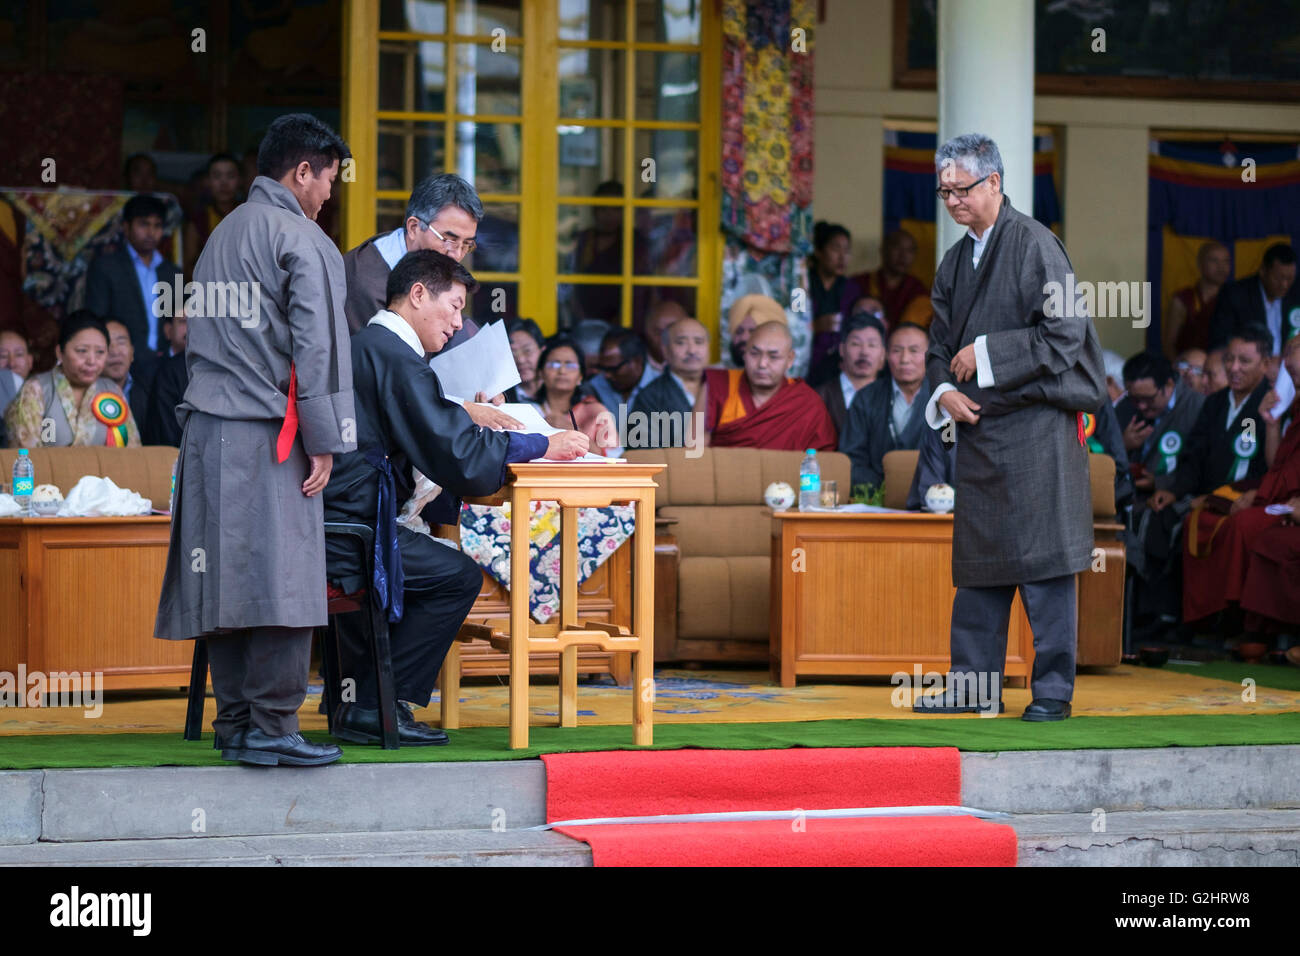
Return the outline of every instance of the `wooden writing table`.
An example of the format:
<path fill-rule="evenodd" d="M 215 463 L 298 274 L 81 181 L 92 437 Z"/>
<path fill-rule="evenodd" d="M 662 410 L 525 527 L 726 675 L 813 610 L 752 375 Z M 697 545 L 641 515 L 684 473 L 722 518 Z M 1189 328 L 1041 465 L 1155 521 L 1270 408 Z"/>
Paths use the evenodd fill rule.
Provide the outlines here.
<path fill-rule="evenodd" d="M 567 463 L 522 463 L 508 465 L 510 480 L 495 496 L 474 503 L 511 504 L 511 555 L 509 632 L 500 648 L 510 653 L 510 749 L 527 748 L 529 736 L 529 652 L 547 652 L 560 655 L 560 726 L 577 726 L 576 685 L 579 645 L 632 655 L 633 733 L 635 745 L 652 744 L 654 620 L 655 475 L 665 468 L 663 464 L 571 462 Z M 578 619 L 578 507 L 605 507 L 616 502 L 634 503 L 636 529 L 633 539 L 632 630 L 619 625 Z M 531 621 L 529 611 L 530 503 L 535 500 L 556 501 L 561 507 L 560 543 L 561 583 L 557 620 L 542 626 Z"/>

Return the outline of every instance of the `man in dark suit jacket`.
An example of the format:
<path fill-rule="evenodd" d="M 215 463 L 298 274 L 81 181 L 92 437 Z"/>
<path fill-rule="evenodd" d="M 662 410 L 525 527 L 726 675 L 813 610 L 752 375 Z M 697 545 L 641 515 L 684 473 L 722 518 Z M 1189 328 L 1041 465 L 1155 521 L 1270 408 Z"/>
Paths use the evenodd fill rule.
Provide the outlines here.
<path fill-rule="evenodd" d="M 881 320 L 869 313 L 855 313 L 845 323 L 838 347 L 838 372 L 813 387 L 825 403 L 839 434 L 843 435 L 848 407 L 856 394 L 882 375 L 885 362 L 885 342 L 887 334 Z"/>
<path fill-rule="evenodd" d="M 858 392 L 850 405 L 838 449 L 850 456 L 851 462 L 851 483 L 855 487 L 861 484 L 880 486 L 883 480 L 883 457 L 886 452 L 898 449 L 919 449 L 926 424 L 925 410 L 931 391 L 926 376 L 925 358 L 930 339 L 925 330 L 913 324 L 901 323 L 890 334 L 888 360 L 889 372 Z"/>
<path fill-rule="evenodd" d="M 346 289 L 345 313 L 350 331 L 356 333 L 386 304 L 388 277 L 396 263 L 409 251 L 415 249 L 433 249 L 460 262 L 475 248 L 478 225 L 484 214 L 483 206 L 472 186 L 456 174 L 445 173 L 429 177 L 417 184 L 409 199 L 404 223 L 392 231 L 375 235 L 344 255 Z M 465 316 L 461 327 L 443 349 L 444 353 L 472 336 L 479 326 Z"/>
<path fill-rule="evenodd" d="M 120 320 L 129 332 L 137 361 L 143 364 L 168 346 L 161 328 L 163 318 L 154 313 L 155 296 L 153 289 L 157 281 L 171 286 L 182 271 L 175 265 L 163 258 L 157 248 L 162 238 L 166 209 L 162 201 L 151 195 L 140 194 L 129 200 L 122 211 L 124 242 L 115 252 L 96 257 L 90 264 L 87 275 L 85 307 L 103 318 Z M 172 295 L 167 295 L 164 301 L 171 302 Z"/>
<path fill-rule="evenodd" d="M 1297 269 L 1295 251 L 1289 244 L 1277 243 L 1266 250 L 1258 273 L 1227 283 L 1220 292 L 1210 330 L 1210 350 L 1224 347 L 1233 332 L 1253 325 L 1268 329 L 1272 339 L 1269 355 L 1281 355 L 1281 345 L 1293 335 L 1300 334 L 1300 286 L 1295 282 Z"/>
<path fill-rule="evenodd" d="M 1180 456 L 1173 489 L 1154 493 L 1148 504 L 1154 511 L 1188 496 L 1202 497 L 1225 483 L 1261 478 L 1266 469 L 1262 437 L 1264 424 L 1260 416 L 1260 402 L 1271 387 L 1263 371 L 1271 340 L 1267 331 L 1248 327 L 1230 337 L 1225 360 L 1229 381 L 1228 387 L 1208 396 L 1192 429 L 1186 455 Z"/>
<path fill-rule="evenodd" d="M 185 351 L 176 354 L 161 359 L 157 366 L 145 419 L 137 422 L 141 428 L 142 442 L 147 445 L 168 445 L 179 447 L 183 429 L 177 420 L 176 407 L 181 404 L 189 380 Z"/>
<path fill-rule="evenodd" d="M 125 323 L 115 318 L 108 318 L 105 323 L 109 336 L 109 347 L 103 374 L 122 388 L 132 416 L 145 444 L 150 444 L 144 437 L 144 426 L 148 411 L 153 381 L 157 371 L 159 360 L 156 356 L 148 356 L 137 362 L 129 331 Z"/>

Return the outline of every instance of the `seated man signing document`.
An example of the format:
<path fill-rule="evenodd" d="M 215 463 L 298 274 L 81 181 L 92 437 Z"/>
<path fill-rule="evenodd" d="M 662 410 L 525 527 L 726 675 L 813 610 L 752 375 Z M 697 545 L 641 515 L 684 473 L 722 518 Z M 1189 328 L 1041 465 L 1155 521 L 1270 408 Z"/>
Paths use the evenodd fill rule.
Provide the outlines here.
<path fill-rule="evenodd" d="M 447 734 L 415 720 L 407 703 L 427 707 L 447 650 L 481 589 L 482 574 L 471 558 L 435 540 L 396 524 L 396 512 L 412 492 L 412 467 L 455 495 L 489 495 L 506 483 L 506 464 L 542 458 L 568 461 L 587 453 L 588 437 L 573 430 L 544 435 L 494 431 L 475 425 L 461 406 L 447 400 L 426 358 L 440 350 L 462 325 L 461 309 L 478 284 L 461 265 L 436 250 L 409 251 L 390 273 L 387 286 L 387 305 L 350 339 L 357 420 L 357 450 L 339 457 L 325 492 L 325 520 L 362 523 L 374 527 L 380 556 L 373 582 L 365 581 L 356 550 L 333 538 L 327 541 L 327 578 L 349 593 L 373 587 L 388 613 L 401 745 L 446 744 Z M 381 738 L 373 664 L 345 642 L 342 675 L 356 680 L 356 700 L 343 702 L 334 722 L 336 736 L 364 744 Z"/>

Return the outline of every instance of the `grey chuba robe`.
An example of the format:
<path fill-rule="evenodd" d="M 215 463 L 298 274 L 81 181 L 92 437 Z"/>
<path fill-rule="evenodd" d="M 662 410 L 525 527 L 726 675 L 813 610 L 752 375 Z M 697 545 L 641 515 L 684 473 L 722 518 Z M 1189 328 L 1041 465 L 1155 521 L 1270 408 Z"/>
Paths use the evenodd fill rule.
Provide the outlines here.
<path fill-rule="evenodd" d="M 934 312 L 926 369 L 932 391 L 947 382 L 981 405 L 979 423 L 958 425 L 953 545 L 953 582 L 957 587 L 986 587 L 1026 583 L 1078 572 L 1089 565 L 1093 543 L 1088 450 L 1079 440 L 1077 411 L 1094 412 L 1106 398 L 1101 351 L 1091 319 L 1069 302 L 1061 315 L 1047 315 L 1047 282 L 1065 283 L 1072 267 L 1061 241 L 1040 223 L 1014 210 L 1006 196 L 977 268 L 972 266 L 973 241 L 968 234 L 947 251 L 938 269 L 932 293 Z M 995 385 L 981 389 L 975 377 L 958 384 L 948 367 L 954 354 L 983 334 Z"/>
<path fill-rule="evenodd" d="M 247 200 L 214 229 L 195 268 L 197 283 L 258 283 L 258 310 L 250 315 L 230 306 L 190 314 L 186 356 L 190 379 L 177 414 L 184 428 L 178 460 L 170 546 L 154 636 L 179 641 L 220 630 L 256 627 L 314 627 L 327 622 L 322 494 L 306 498 L 300 489 L 309 472 L 308 455 L 339 454 L 356 448 L 350 351 L 344 311 L 344 273 L 341 255 L 316 223 L 304 216 L 293 194 L 276 180 L 257 176 Z M 299 432 L 286 462 L 277 462 L 276 442 L 286 410 L 291 361 L 296 367 Z"/>

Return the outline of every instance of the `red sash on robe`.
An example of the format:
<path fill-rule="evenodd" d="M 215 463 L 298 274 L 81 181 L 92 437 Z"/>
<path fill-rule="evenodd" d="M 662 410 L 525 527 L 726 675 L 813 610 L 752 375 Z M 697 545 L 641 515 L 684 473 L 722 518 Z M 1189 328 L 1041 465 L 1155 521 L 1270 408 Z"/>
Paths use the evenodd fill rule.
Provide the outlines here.
<path fill-rule="evenodd" d="M 837 438 L 835 426 L 820 396 L 804 382 L 790 379 L 760 407 L 755 407 L 743 369 L 725 370 L 712 369 L 705 372 L 709 396 L 708 424 L 713 424 L 710 444 L 717 447 L 751 447 L 786 450 L 834 450 Z"/>

